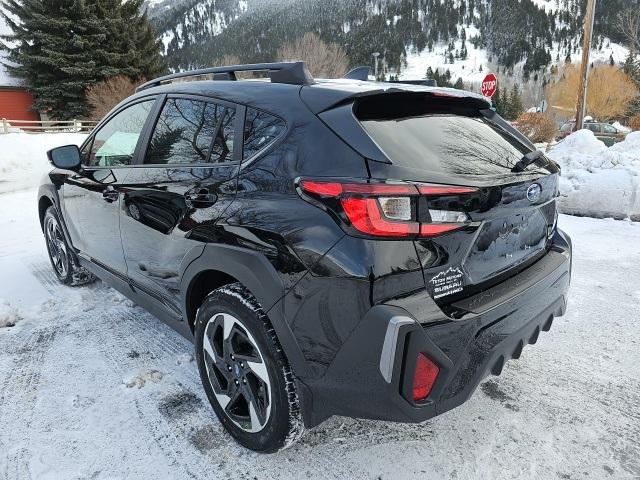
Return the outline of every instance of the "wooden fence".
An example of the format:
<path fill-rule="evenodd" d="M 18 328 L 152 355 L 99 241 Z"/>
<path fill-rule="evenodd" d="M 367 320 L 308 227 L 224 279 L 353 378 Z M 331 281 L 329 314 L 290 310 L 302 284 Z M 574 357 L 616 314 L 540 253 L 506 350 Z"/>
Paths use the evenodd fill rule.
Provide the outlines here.
<path fill-rule="evenodd" d="M 96 126 L 97 122 L 93 121 L 78 120 L 58 121 L 57 120 L 43 121 L 9 120 L 2 118 L 0 121 L 0 134 L 6 134 L 18 132 L 33 133 L 88 133 Z"/>

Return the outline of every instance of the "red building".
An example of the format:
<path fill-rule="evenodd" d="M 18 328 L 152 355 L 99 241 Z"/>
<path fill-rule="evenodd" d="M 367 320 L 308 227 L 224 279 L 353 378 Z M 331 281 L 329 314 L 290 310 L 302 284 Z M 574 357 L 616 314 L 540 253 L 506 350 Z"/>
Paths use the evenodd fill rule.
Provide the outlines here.
<path fill-rule="evenodd" d="M 23 88 L 19 79 L 14 78 L 10 76 L 5 67 L 1 62 L 6 60 L 0 51 L 0 120 L 4 118 L 8 120 L 13 120 L 12 125 L 16 126 L 20 126 L 19 120 L 40 120 L 39 114 L 31 109 L 33 102 L 33 96 Z M 4 22 L 0 17 L 0 34 L 9 34 L 10 32 Z"/>
<path fill-rule="evenodd" d="M 10 123 L 14 126 L 21 126 L 19 120 L 40 120 L 38 113 L 32 110 L 33 98 L 31 94 L 22 88 L 14 86 L 0 85 L 0 119 L 14 120 Z"/>

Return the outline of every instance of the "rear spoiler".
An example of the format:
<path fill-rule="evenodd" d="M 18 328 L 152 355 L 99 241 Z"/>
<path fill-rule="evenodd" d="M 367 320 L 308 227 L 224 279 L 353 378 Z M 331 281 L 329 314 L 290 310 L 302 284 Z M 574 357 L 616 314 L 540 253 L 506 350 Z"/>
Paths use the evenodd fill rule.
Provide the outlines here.
<path fill-rule="evenodd" d="M 344 79 L 348 79 L 365 81 L 369 81 L 370 71 L 371 70 L 369 66 L 361 66 L 353 69 L 343 76 Z M 390 80 L 389 83 L 395 83 L 416 85 L 420 85 L 432 87 L 437 87 L 438 85 L 436 79 L 418 79 L 414 80 Z"/>

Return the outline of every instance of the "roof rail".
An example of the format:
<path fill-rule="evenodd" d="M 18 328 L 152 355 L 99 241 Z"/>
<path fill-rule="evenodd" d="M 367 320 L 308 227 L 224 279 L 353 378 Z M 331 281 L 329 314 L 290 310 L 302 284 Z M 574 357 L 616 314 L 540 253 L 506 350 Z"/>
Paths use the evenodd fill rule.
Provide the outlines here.
<path fill-rule="evenodd" d="M 214 80 L 236 80 L 235 72 L 254 71 L 268 71 L 272 83 L 280 83 L 298 85 L 306 85 L 313 84 L 314 80 L 307 68 L 305 62 L 280 62 L 274 63 L 250 64 L 207 68 L 175 73 L 156 78 L 139 86 L 136 90 L 137 92 L 182 78 L 194 77 L 206 75 L 213 75 Z"/>

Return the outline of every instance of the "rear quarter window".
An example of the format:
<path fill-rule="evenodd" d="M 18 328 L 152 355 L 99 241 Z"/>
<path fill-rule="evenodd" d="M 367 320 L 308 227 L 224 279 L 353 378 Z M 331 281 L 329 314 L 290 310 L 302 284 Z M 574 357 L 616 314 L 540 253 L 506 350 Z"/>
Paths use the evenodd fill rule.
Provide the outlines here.
<path fill-rule="evenodd" d="M 285 125 L 284 121 L 277 117 L 266 112 L 251 108 L 247 108 L 245 121 L 244 134 L 243 159 L 246 160 L 252 158 L 273 143 L 285 130 Z"/>

